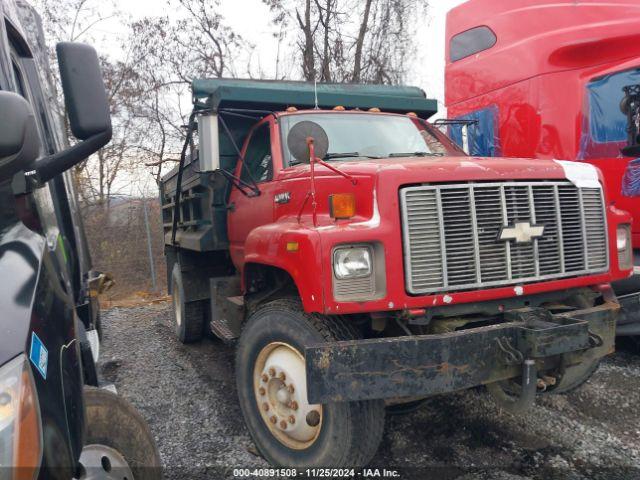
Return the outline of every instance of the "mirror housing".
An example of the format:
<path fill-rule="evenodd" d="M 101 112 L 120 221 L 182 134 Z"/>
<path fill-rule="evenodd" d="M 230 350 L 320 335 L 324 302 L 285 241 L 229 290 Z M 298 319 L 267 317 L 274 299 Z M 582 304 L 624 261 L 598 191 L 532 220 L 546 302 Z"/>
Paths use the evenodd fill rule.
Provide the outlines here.
<path fill-rule="evenodd" d="M 0 111 L 3 117 L 2 126 L 0 130 L 0 182 L 11 178 L 14 174 L 21 170 L 26 171 L 32 169 L 34 162 L 40 153 L 40 142 L 34 113 L 28 102 L 21 96 L 15 93 L 0 91 Z"/>
<path fill-rule="evenodd" d="M 318 123 L 311 121 L 301 121 L 293 126 L 290 130 L 287 136 L 287 146 L 292 156 L 298 161 L 302 163 L 310 163 L 310 155 L 309 146 L 307 142 L 307 138 L 313 138 L 314 142 L 315 156 L 320 159 L 324 158 L 328 151 L 329 147 L 329 140 L 326 132 Z"/>
<path fill-rule="evenodd" d="M 56 49 L 66 108 L 73 135 L 81 141 L 67 149 L 40 160 L 36 165 L 37 178 L 42 183 L 67 170 L 97 151 L 111 140 L 112 130 L 109 105 L 97 54 L 91 46 L 79 43 L 63 42 L 57 44 Z"/>

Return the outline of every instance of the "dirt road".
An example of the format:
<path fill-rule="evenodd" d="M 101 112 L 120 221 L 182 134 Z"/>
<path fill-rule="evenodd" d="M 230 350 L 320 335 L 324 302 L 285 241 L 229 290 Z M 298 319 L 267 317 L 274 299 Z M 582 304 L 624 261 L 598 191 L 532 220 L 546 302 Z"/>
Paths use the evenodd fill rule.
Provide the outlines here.
<path fill-rule="evenodd" d="M 561 479 L 640 479 L 640 354 L 627 347 L 608 358 L 588 383 L 571 394 L 543 397 L 526 417 L 515 417 L 499 411 L 484 391 L 476 390 L 432 398 L 413 413 L 387 417 L 384 439 L 372 466 L 398 469 L 402 479 Z M 104 336 L 101 353 L 102 378 L 115 384 L 119 392 L 137 406 L 148 420 L 157 440 L 167 478 L 233 478 L 233 468 L 268 467 L 267 463 L 256 453 L 237 405 L 233 371 L 233 347 L 211 340 L 188 346 L 179 344 L 173 335 L 168 302 L 141 307 L 112 309 L 103 313 Z"/>

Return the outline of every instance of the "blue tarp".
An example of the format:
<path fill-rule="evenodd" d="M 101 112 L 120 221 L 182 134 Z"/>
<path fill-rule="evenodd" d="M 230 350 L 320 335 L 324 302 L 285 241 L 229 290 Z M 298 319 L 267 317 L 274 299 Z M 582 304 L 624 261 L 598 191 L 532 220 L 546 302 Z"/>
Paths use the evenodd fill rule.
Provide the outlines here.
<path fill-rule="evenodd" d="M 635 84 L 640 84 L 640 69 L 635 69 L 604 76 L 589 83 L 586 88 L 586 102 L 585 106 L 587 114 L 583 116 L 584 120 L 581 137 L 579 158 L 583 159 L 603 157 L 621 157 L 620 149 L 626 145 L 627 139 L 627 117 L 620 109 L 620 103 L 624 96 L 623 87 Z"/>
<path fill-rule="evenodd" d="M 458 117 L 453 120 L 476 120 L 477 124 L 470 124 L 468 127 L 468 134 L 469 154 L 477 156 L 501 156 L 499 140 L 497 135 L 498 115 L 498 110 L 497 106 L 493 105 Z M 449 125 L 449 136 L 458 146 L 463 147 L 463 131 L 464 125 L 460 124 L 458 125 Z"/>
<path fill-rule="evenodd" d="M 640 158 L 631 161 L 628 165 L 622 180 L 622 194 L 629 197 L 640 196 Z"/>

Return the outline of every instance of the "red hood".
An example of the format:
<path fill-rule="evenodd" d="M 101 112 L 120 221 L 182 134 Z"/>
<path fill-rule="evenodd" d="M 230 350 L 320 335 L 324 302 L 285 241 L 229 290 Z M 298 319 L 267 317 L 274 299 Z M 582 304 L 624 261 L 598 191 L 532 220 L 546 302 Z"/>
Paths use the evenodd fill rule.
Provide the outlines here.
<path fill-rule="evenodd" d="M 564 167 L 553 160 L 489 157 L 468 157 L 415 157 L 350 161 L 332 161 L 331 165 L 350 175 L 359 176 L 378 176 L 381 183 L 388 180 L 400 185 L 409 183 L 426 182 L 477 181 L 494 180 L 498 181 L 519 180 L 561 180 L 566 178 Z M 285 178 L 293 178 L 308 177 L 309 166 L 300 166 L 283 172 Z M 319 177 L 336 175 L 320 165 L 316 165 L 316 175 Z"/>

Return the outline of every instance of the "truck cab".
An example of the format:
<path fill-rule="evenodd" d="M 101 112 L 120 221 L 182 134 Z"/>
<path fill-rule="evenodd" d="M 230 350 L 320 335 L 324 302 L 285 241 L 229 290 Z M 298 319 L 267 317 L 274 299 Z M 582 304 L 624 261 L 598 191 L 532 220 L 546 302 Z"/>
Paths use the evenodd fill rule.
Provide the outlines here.
<path fill-rule="evenodd" d="M 621 108 L 628 96 L 625 90 L 640 84 L 640 51 L 636 21 L 640 6 L 634 0 L 561 2 L 521 0 L 506 2 L 491 0 L 470 0 L 451 10 L 447 17 L 446 37 L 445 100 L 449 119 L 463 122 L 449 127 L 452 138 L 460 145 L 467 143 L 470 154 L 504 157 L 570 160 L 595 165 L 602 173 L 607 196 L 612 205 L 631 214 L 633 219 L 631 237 L 618 239 L 633 249 L 635 276 L 613 283 L 623 308 L 617 329 L 618 335 L 639 335 L 640 330 L 640 164 L 637 158 L 625 155 L 633 123 L 628 120 L 628 108 Z"/>
<path fill-rule="evenodd" d="M 437 107 L 419 88 L 402 86 L 317 84 L 218 79 L 193 81 L 194 106 L 180 164 L 163 178 L 160 187 L 165 233 L 165 249 L 176 331 L 179 340 L 188 344 L 209 333 L 236 344 L 236 379 L 239 401 L 248 428 L 260 452 L 275 466 L 359 466 L 371 460 L 381 439 L 386 407 L 484 384 L 501 407 L 518 414 L 533 404 L 536 394 L 564 392 L 588 380 L 602 357 L 613 350 L 614 327 L 619 307 L 608 284 L 631 274 L 630 252 L 617 248 L 616 235 L 630 232 L 630 215 L 610 205 L 596 167 L 557 161 L 471 157 L 427 121 Z"/>

